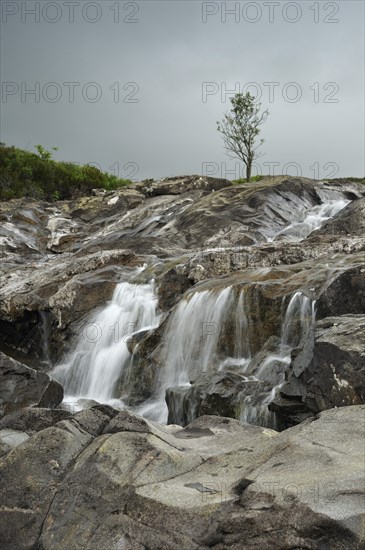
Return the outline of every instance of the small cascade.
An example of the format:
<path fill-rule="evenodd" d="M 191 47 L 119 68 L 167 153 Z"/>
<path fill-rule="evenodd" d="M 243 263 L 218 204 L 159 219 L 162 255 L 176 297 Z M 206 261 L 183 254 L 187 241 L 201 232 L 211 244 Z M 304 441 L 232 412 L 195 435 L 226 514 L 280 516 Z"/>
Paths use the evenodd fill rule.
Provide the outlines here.
<path fill-rule="evenodd" d="M 277 240 L 293 241 L 300 241 L 306 238 L 309 234 L 318 229 L 328 220 L 340 212 L 351 201 L 342 199 L 337 199 L 335 200 L 331 200 L 303 211 L 302 215 L 302 219 L 293 221 L 292 223 L 281 230 L 273 237 L 267 240 L 270 242 Z"/>
<path fill-rule="evenodd" d="M 182 421 L 185 415 L 192 420 L 195 416 L 196 402 L 190 391 L 192 384 L 207 372 L 212 374 L 234 372 L 242 376 L 245 388 L 239 396 L 241 412 L 240 419 L 252 423 L 275 428 L 275 415 L 267 409 L 284 382 L 287 371 L 291 363 L 291 354 L 294 348 L 300 348 L 307 339 L 314 325 L 314 303 L 301 292 L 295 292 L 287 304 L 287 298 L 283 298 L 283 313 L 280 338 L 274 337 L 274 343 L 271 337 L 261 350 L 252 356 L 249 344 L 249 336 L 254 327 L 248 307 L 244 305 L 248 289 L 243 289 L 238 292 L 231 286 L 218 290 L 206 290 L 189 294 L 177 306 L 165 328 L 160 358 L 161 369 L 157 383 L 157 392 L 154 398 L 139 406 L 138 412 L 150 419 L 165 423 L 171 418 L 176 422 Z M 190 397 L 187 402 L 185 398 L 189 392 Z M 166 391 L 168 399 L 168 408 L 166 402 Z"/>
<path fill-rule="evenodd" d="M 111 302 L 102 310 L 94 316 L 84 328 L 75 349 L 66 359 L 64 363 L 57 366 L 53 372 L 53 376 L 63 385 L 65 392 L 65 401 L 74 402 L 81 398 L 93 399 L 99 402 L 107 403 L 111 401 L 115 395 L 116 386 L 123 370 L 129 362 L 131 357 L 127 347 L 126 341 L 130 335 L 142 329 L 157 327 L 159 319 L 156 312 L 157 304 L 153 283 L 149 284 L 133 284 L 124 282 L 116 286 Z"/>
<path fill-rule="evenodd" d="M 229 335 L 234 344 L 233 360 L 242 360 L 239 354 L 244 353 L 249 354 L 248 342 L 244 342 L 247 329 L 243 306 L 243 297 L 236 305 L 232 287 L 228 287 L 221 290 L 208 290 L 192 293 L 179 303 L 167 325 L 165 332 L 165 341 L 161 354 L 162 370 L 160 374 L 158 395 L 153 401 L 145 404 L 139 409 L 139 413 L 159 422 L 167 422 L 168 411 L 165 399 L 166 390 L 172 387 L 189 388 L 191 383 L 202 373 L 209 371 L 217 371 L 224 360 L 225 350 L 230 345 L 224 342 L 227 331 L 226 323 L 233 307 L 236 312 L 233 333 Z M 175 408 L 179 408 L 179 403 L 174 403 Z"/>
<path fill-rule="evenodd" d="M 258 362 L 254 369 L 250 371 L 257 380 L 257 384 L 252 394 L 245 396 L 242 403 L 240 419 L 247 422 L 273 428 L 276 428 L 275 414 L 268 410 L 268 406 L 274 399 L 286 379 L 286 374 L 291 362 L 291 354 L 294 349 L 303 347 L 314 328 L 315 316 L 315 303 L 301 292 L 295 292 L 292 296 L 286 309 L 282 324 L 280 342 L 275 351 L 266 355 L 264 359 Z"/>

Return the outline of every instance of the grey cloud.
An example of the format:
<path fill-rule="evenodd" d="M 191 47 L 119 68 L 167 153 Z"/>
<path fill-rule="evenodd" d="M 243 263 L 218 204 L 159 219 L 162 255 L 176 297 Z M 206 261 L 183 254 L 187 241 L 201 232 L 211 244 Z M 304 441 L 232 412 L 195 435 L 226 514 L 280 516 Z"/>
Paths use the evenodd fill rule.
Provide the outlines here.
<path fill-rule="evenodd" d="M 263 130 L 265 156 L 260 162 L 280 162 L 279 170 L 290 161 L 301 166 L 303 175 L 314 176 L 312 165 L 319 164 L 319 177 L 327 177 L 326 163 L 336 162 L 339 167 L 338 175 L 364 175 L 363 105 L 363 2 L 346 1 L 324 3 L 299 2 L 303 17 L 296 23 L 285 22 L 282 10 L 295 10 L 293 2 L 280 2 L 273 24 L 268 21 L 268 7 L 261 3 L 263 17 L 257 23 L 235 22 L 232 15 L 222 24 L 221 2 L 209 3 L 220 11 L 202 23 L 202 2 L 137 2 L 139 23 L 115 23 L 113 19 L 115 2 L 101 1 L 102 18 L 94 24 L 81 20 L 80 11 L 88 2 L 83 1 L 75 12 L 75 23 L 68 23 L 64 2 L 58 1 L 64 15 L 60 21 L 52 24 L 46 21 L 22 23 L 19 14 L 9 17 L 2 25 L 2 82 L 25 83 L 30 89 L 37 81 L 41 87 L 50 82 L 58 82 L 62 94 L 59 102 L 48 102 L 41 96 L 38 104 L 28 95 L 22 104 L 20 92 L 2 100 L 1 140 L 7 143 L 30 148 L 37 143 L 60 147 L 56 158 L 81 162 L 96 162 L 105 170 L 119 162 L 121 176 L 126 176 L 125 163 L 136 162 L 139 166 L 138 178 L 201 172 L 203 163 L 215 161 L 219 176 L 236 166 L 226 155 L 215 124 L 229 107 L 229 102 L 222 103 L 222 84 L 230 91 L 238 81 L 241 87 L 251 81 L 261 85 L 263 107 L 268 107 L 271 114 Z M 82 96 L 83 86 L 95 81 L 103 93 L 99 102 L 87 101 L 97 89 L 89 86 Z M 203 82 L 215 82 L 219 90 L 202 101 Z M 68 102 L 69 88 L 62 83 L 74 81 L 81 84 L 75 88 L 75 103 Z M 120 19 L 131 14 L 133 3 L 120 2 Z M 290 102 L 296 89 L 287 85 L 295 81 L 303 94 L 298 103 Z M 264 82 L 280 82 L 274 89 L 274 102 L 269 102 L 269 88 Z M 339 18 L 339 23 L 324 23 L 324 17 Z M 325 85 L 333 81 L 338 87 L 338 92 Z M 309 8 L 318 4 L 318 14 Z M 324 103 L 329 97 L 339 102 Z M 58 90 L 50 88 L 44 92 L 50 94 Z M 18 7 L 22 2 L 6 2 Z M 236 2 L 227 2 L 227 7 L 233 7 Z M 293 18 L 294 11 L 284 12 Z"/>

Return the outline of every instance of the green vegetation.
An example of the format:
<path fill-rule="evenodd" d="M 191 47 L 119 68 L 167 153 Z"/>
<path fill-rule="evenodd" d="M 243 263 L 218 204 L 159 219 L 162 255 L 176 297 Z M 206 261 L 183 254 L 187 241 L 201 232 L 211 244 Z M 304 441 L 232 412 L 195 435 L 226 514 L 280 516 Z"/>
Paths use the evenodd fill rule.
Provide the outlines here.
<path fill-rule="evenodd" d="M 233 185 L 234 184 L 241 184 L 248 183 L 248 182 L 247 178 L 238 178 L 240 179 L 232 180 Z M 261 180 L 265 176 L 259 175 L 255 175 L 257 176 L 253 176 L 250 178 L 250 182 L 256 182 Z"/>
<path fill-rule="evenodd" d="M 89 165 L 79 165 L 68 162 L 58 162 L 52 159 L 52 152 L 39 145 L 35 146 L 38 154 L 0 143 L 0 200 L 7 200 L 26 196 L 51 201 L 68 199 L 89 194 L 93 188 L 103 188 L 107 190 L 113 190 L 132 183 L 130 180 L 120 179 L 114 175 L 102 172 L 98 169 Z"/>

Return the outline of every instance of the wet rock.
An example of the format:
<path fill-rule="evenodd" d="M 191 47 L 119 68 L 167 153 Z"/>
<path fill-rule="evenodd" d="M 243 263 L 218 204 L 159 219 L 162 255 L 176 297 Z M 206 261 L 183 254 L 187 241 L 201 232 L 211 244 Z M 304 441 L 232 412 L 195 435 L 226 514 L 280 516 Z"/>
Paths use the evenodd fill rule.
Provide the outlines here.
<path fill-rule="evenodd" d="M 337 239 L 340 236 L 363 236 L 365 233 L 365 198 L 358 198 L 349 204 L 335 216 L 326 222 L 324 224 L 321 228 L 313 232 L 309 238 L 310 241 L 315 241 L 320 236 L 326 235 L 329 236 L 336 236 Z"/>
<path fill-rule="evenodd" d="M 304 402 L 313 410 L 317 412 L 325 409 L 363 403 L 365 399 L 365 315 L 349 315 L 338 317 L 326 318 L 317 323 L 317 327 L 313 358 L 309 366 L 299 377 L 307 386 L 307 394 Z"/>
<path fill-rule="evenodd" d="M 246 380 L 243 375 L 230 372 L 226 372 L 221 374 L 208 374 L 202 375 L 189 387 L 183 387 L 169 388 L 166 393 L 166 401 L 169 411 L 168 424 L 178 424 L 184 426 L 198 417 L 205 415 L 215 415 L 233 418 L 240 418 L 241 402 L 240 394 L 245 388 Z"/>
<path fill-rule="evenodd" d="M 16 411 L 22 408 L 37 404 L 41 407 L 55 408 L 60 404 L 63 398 L 63 390 L 61 385 L 54 380 L 46 373 L 41 371 L 36 371 L 24 365 L 0 352 L 0 377 L 1 381 L 0 400 L 0 417 Z"/>
<path fill-rule="evenodd" d="M 133 355 L 129 366 L 122 373 L 118 383 L 117 396 L 123 399 L 129 405 L 136 405 L 148 399 L 153 395 L 157 388 L 159 373 L 159 368 L 161 363 L 160 348 L 167 319 L 166 317 L 156 329 L 141 331 L 133 335 L 128 339 L 127 344 L 129 350 Z"/>
<path fill-rule="evenodd" d="M 349 269 L 335 277 L 328 285 L 320 297 L 317 303 L 317 317 L 321 318 L 340 315 L 344 315 L 349 313 L 356 314 L 365 314 L 365 264 L 351 269 Z"/>
<path fill-rule="evenodd" d="M 303 363 L 294 358 L 293 365 L 293 372 L 287 383 L 280 389 L 280 393 L 269 406 L 270 410 L 274 411 L 284 427 L 295 425 L 308 416 L 312 416 L 321 411 L 332 408 L 360 404 L 365 402 L 365 315 L 345 315 L 343 316 L 326 318 L 318 321 L 315 337 L 314 347 L 311 353 L 312 357 Z"/>
<path fill-rule="evenodd" d="M 325 236 L 312 241 L 305 240 L 299 243 L 275 242 L 252 247 L 246 246 L 232 247 L 228 246 L 219 248 L 213 251 L 202 251 L 197 253 L 191 258 L 176 266 L 176 271 L 195 283 L 252 268 L 266 268 L 278 266 L 290 266 L 306 262 L 308 266 L 317 265 L 318 259 L 324 265 L 336 255 L 342 255 L 351 266 L 351 255 L 358 253 L 364 255 L 365 249 L 365 237 L 346 237 L 332 238 Z"/>
<path fill-rule="evenodd" d="M 176 268 L 172 268 L 164 275 L 158 288 L 159 306 L 162 310 L 169 310 L 175 305 L 187 289 L 188 290 L 193 285 L 193 281 L 186 275 L 177 272 Z"/>
<path fill-rule="evenodd" d="M 110 297 L 114 284 L 125 276 L 124 268 L 142 265 L 146 258 L 134 256 L 156 254 L 166 266 L 160 270 L 166 274 L 160 282 L 160 305 L 166 310 L 174 305 L 191 284 L 252 266 L 292 265 L 306 261 L 326 263 L 326 258 L 339 253 L 350 255 L 365 250 L 365 243 L 359 229 L 352 237 L 344 235 L 339 239 L 325 233 L 307 245 L 281 242 L 264 243 L 302 214 L 304 208 L 310 208 L 332 197 L 360 202 L 365 189 L 361 184 L 349 181 L 319 183 L 313 180 L 286 177 L 266 178 L 252 185 L 236 186 L 225 180 L 196 176 L 183 176 L 156 182 L 146 182 L 100 195 L 50 203 L 21 199 L 0 203 L 0 215 L 6 220 L 0 230 L 4 262 L 2 269 L 4 281 L 0 295 L 0 332 L 12 348 L 43 360 L 43 329 L 40 317 L 41 310 L 46 313 L 50 337 L 49 350 L 51 363 L 59 360 L 71 337 L 80 330 L 78 325 L 90 311 L 103 304 Z M 352 219 L 361 216 L 354 204 L 348 215 Z"/>
<path fill-rule="evenodd" d="M 140 264 L 140 259 L 128 250 L 118 250 L 116 251 L 104 251 L 85 256 L 77 257 L 68 254 L 58 258 L 51 259 L 45 264 L 39 264 L 12 272 L 2 286 L 0 298 L 0 332 L 5 335 L 7 345 L 21 350 L 30 356 L 35 355 L 43 359 L 45 345 L 49 345 L 49 352 L 53 361 L 60 358 L 68 341 L 79 329 L 78 323 L 91 311 L 110 299 L 116 285 L 120 280 L 122 272 Z M 43 341 L 47 338 L 48 342 Z"/>

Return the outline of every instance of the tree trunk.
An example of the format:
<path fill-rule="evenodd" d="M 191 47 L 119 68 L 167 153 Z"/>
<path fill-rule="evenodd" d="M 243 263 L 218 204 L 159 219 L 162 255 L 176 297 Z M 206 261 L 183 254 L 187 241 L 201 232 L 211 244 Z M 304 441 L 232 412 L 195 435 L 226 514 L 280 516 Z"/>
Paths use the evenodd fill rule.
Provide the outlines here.
<path fill-rule="evenodd" d="M 246 165 L 246 176 L 247 182 L 250 182 L 251 176 L 252 163 L 250 162 L 249 161 Z"/>

